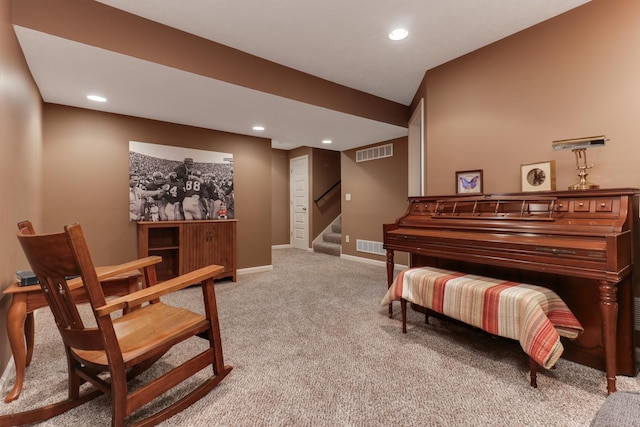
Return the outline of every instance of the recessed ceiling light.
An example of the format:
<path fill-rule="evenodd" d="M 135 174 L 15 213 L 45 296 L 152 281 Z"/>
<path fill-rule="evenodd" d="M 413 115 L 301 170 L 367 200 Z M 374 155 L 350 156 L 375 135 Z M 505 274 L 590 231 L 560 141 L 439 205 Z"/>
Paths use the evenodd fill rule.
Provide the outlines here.
<path fill-rule="evenodd" d="M 321 143 L 326 144 L 331 144 L 332 142 L 332 140 L 326 139 L 321 141 L 323 142 Z"/>
<path fill-rule="evenodd" d="M 107 100 L 105 97 L 97 95 L 87 95 L 87 98 L 90 100 L 97 102 L 106 102 Z"/>
<path fill-rule="evenodd" d="M 252 129 L 256 131 L 263 131 L 265 129 L 264 126 L 258 125 L 254 125 Z"/>
<path fill-rule="evenodd" d="M 402 28 L 397 28 L 399 29 L 395 29 L 389 33 L 389 38 L 394 41 L 401 40 L 405 39 L 408 35 L 408 31 L 406 29 Z"/>

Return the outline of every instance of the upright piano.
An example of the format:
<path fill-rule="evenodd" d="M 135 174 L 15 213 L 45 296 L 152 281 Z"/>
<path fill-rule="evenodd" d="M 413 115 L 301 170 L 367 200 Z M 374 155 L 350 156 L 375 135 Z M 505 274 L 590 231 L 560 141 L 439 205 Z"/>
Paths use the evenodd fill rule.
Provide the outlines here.
<path fill-rule="evenodd" d="M 638 260 L 638 219 L 639 189 L 599 189 L 584 191 L 563 191 L 476 195 L 410 197 L 406 213 L 392 224 L 383 225 L 384 243 L 387 253 L 387 279 L 390 287 L 394 273 L 394 251 L 409 252 L 410 267 L 431 266 L 545 286 L 552 289 L 561 297 L 583 325 L 585 332 L 575 340 L 563 340 L 565 358 L 606 372 L 608 393 L 616 391 L 616 374 L 635 376 L 638 372 L 634 307 L 634 298 L 640 296 L 640 271 L 633 270 Z"/>

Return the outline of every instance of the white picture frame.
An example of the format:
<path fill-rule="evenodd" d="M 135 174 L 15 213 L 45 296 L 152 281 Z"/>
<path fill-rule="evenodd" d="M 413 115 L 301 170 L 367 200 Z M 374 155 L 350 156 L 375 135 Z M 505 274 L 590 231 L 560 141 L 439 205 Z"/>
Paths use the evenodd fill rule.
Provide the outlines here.
<path fill-rule="evenodd" d="M 555 160 L 541 162 L 521 165 L 521 192 L 544 191 L 555 191 L 556 187 L 555 166 Z"/>
<path fill-rule="evenodd" d="M 456 181 L 456 194 L 483 194 L 483 170 L 479 169 L 478 170 L 460 171 L 455 171 Z"/>

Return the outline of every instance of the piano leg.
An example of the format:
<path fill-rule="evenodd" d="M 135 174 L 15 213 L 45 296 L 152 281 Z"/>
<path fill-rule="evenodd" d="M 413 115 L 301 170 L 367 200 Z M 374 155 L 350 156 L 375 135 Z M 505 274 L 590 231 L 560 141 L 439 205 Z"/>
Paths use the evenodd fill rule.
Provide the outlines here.
<path fill-rule="evenodd" d="M 602 319 L 602 330 L 604 339 L 605 351 L 605 362 L 608 394 L 616 392 L 617 356 L 616 352 L 617 342 L 617 320 L 618 314 L 617 291 L 617 284 L 606 281 L 601 281 L 599 286 L 600 296 L 600 311 Z"/>
<path fill-rule="evenodd" d="M 536 388 L 537 388 L 537 368 L 538 364 L 537 363 L 533 358 L 529 356 L 530 376 L 530 383 L 531 387 Z"/>
<path fill-rule="evenodd" d="M 407 333 L 406 324 L 407 304 L 407 300 L 403 298 L 401 300 L 401 304 L 402 324 L 402 332 L 406 334 Z"/>
<path fill-rule="evenodd" d="M 392 250 L 387 250 L 387 260 L 386 264 L 387 268 L 387 274 L 388 287 L 389 289 L 393 282 L 393 275 L 395 266 L 394 265 L 394 251 Z M 389 314 L 389 318 L 392 318 L 392 303 L 389 303 L 389 308 L 388 306 Z"/>

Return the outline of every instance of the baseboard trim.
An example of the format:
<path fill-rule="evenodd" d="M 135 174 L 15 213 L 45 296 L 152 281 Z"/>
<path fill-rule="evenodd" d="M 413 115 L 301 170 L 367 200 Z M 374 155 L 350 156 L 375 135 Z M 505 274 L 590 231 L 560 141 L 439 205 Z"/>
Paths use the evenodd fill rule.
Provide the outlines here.
<path fill-rule="evenodd" d="M 273 269 L 273 265 L 265 265 L 253 267 L 240 269 L 236 270 L 238 275 L 249 274 L 272 271 Z M 381 266 L 386 266 L 386 262 L 377 260 L 349 255 L 341 254 L 340 257 L 348 260 Z M 407 266 L 399 264 L 395 264 L 395 271 L 402 270 L 408 268 Z M 278 247 L 272 246 L 273 249 L 277 249 L 292 248 L 288 245 L 278 245 Z M 310 252 L 314 252 L 311 248 L 306 250 Z"/>
<path fill-rule="evenodd" d="M 361 257 L 350 255 L 341 254 L 340 257 L 349 260 L 364 263 L 376 265 L 381 266 L 386 266 L 386 261 L 382 261 Z M 399 264 L 395 264 L 395 270 L 402 270 L 408 268 L 407 266 Z"/>
<path fill-rule="evenodd" d="M 292 248 L 292 245 L 290 244 L 282 244 L 280 245 L 272 245 L 272 249 L 288 249 Z"/>
<path fill-rule="evenodd" d="M 247 268 L 239 269 L 237 270 L 237 274 L 240 275 L 256 273 L 263 272 L 272 271 L 273 269 L 273 265 L 263 265 L 265 266 L 260 266 Z"/>

